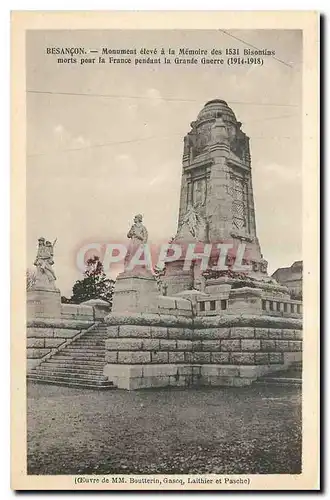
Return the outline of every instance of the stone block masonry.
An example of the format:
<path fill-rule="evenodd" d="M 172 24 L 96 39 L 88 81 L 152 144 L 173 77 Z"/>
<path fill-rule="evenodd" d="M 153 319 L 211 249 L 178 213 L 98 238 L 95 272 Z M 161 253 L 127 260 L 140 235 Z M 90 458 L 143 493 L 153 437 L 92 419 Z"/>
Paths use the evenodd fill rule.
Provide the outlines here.
<path fill-rule="evenodd" d="M 238 386 L 249 385 L 259 376 L 285 368 L 296 362 L 301 361 L 302 349 L 302 325 L 300 319 L 281 318 L 265 316 L 238 315 L 190 318 L 158 314 L 131 313 L 130 315 L 112 314 L 106 317 L 107 330 L 106 351 L 104 373 L 117 387 L 130 390 L 154 387 L 222 386 Z"/>
<path fill-rule="evenodd" d="M 92 320 L 76 320 L 68 319 L 54 320 L 50 318 L 46 319 L 38 319 L 28 320 L 27 325 L 27 370 L 34 368 L 46 359 L 65 347 L 94 324 Z"/>
<path fill-rule="evenodd" d="M 92 300 L 87 303 L 81 304 L 61 304 L 59 300 L 56 303 L 57 318 L 48 313 L 54 310 L 49 308 L 54 301 L 54 297 L 60 296 L 58 290 L 53 293 L 42 291 L 43 305 L 48 304 L 48 309 L 44 307 L 39 310 L 34 300 L 35 296 L 35 290 L 29 294 L 27 308 L 28 319 L 27 324 L 27 367 L 28 371 L 37 366 L 60 350 L 64 348 L 82 333 L 92 326 L 95 322 L 102 321 L 109 307 L 104 301 L 96 300 Z M 45 302 L 45 296 L 49 302 Z"/>

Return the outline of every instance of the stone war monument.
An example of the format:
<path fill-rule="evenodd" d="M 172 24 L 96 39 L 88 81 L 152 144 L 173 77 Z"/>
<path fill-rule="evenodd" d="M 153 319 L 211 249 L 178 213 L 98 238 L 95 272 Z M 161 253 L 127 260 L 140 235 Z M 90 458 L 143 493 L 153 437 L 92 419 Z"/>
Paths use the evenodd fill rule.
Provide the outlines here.
<path fill-rule="evenodd" d="M 233 111 L 224 100 L 214 99 L 205 104 L 184 139 L 180 201 L 177 232 L 172 242 L 183 250 L 180 258 L 166 263 L 165 268 L 157 279 L 151 270 L 128 267 L 117 279 L 112 313 L 104 319 L 109 328 L 106 343 L 106 364 L 104 372 L 117 387 L 132 389 L 152 387 L 200 385 L 248 385 L 261 375 L 279 370 L 301 361 L 302 337 L 301 302 L 290 299 L 289 290 L 270 277 L 267 272 L 268 263 L 262 254 L 257 234 L 252 178 L 252 167 L 249 140 Z M 136 216 L 128 237 L 132 239 L 131 249 L 146 242 L 141 216 Z M 219 245 L 227 249 L 222 268 L 216 267 L 220 256 Z M 195 257 L 189 266 L 184 263 L 193 242 Z M 208 266 L 202 270 L 199 260 L 207 255 L 206 246 L 209 250 Z M 243 247 L 245 254 L 239 255 Z"/>
<path fill-rule="evenodd" d="M 36 267 L 36 279 L 34 284 L 31 289 L 27 291 L 27 313 L 28 317 L 52 317 L 57 318 L 61 316 L 61 297 L 60 290 L 56 288 L 55 284 L 56 280 L 56 276 L 53 268 L 54 262 L 54 247 L 56 243 L 56 239 L 52 244 L 50 241 L 46 241 L 44 237 L 40 237 L 38 240 L 38 244 L 37 255 L 33 265 Z"/>
<path fill-rule="evenodd" d="M 123 273 L 118 275 L 113 296 L 112 312 L 108 313 L 105 301 L 93 300 L 83 304 L 60 304 L 60 290 L 55 287 L 54 258 L 54 245 L 40 237 L 35 265 L 37 270 L 37 281 L 28 294 L 28 317 L 33 318 L 28 325 L 28 356 L 31 368 L 30 378 L 35 381 L 93 388 L 118 388 L 130 390 L 158 387 L 235 386 L 249 385 L 260 377 L 302 363 L 302 302 L 291 299 L 288 289 L 267 274 L 267 261 L 263 256 L 257 234 L 252 177 L 252 166 L 249 140 L 233 111 L 224 100 L 214 99 L 205 104 L 184 139 L 182 166 L 182 176 L 177 231 L 168 248 L 180 250 L 177 258 L 165 258 L 163 268 L 153 269 L 148 233 L 142 214 L 136 214 L 127 235 L 128 241 Z"/>
<path fill-rule="evenodd" d="M 213 251 L 217 243 L 231 245 L 225 263 L 230 268 L 234 268 L 238 245 L 245 244 L 243 264 L 250 265 L 251 270 L 242 282 L 248 283 L 247 276 L 266 294 L 289 298 L 287 289 L 278 285 L 275 281 L 267 275 L 267 262 L 262 255 L 256 230 L 256 226 L 249 139 L 241 129 L 242 125 L 236 118 L 234 113 L 225 101 L 216 99 L 208 102 L 197 116 L 184 140 L 184 145 L 180 203 L 178 222 L 178 230 L 173 242 L 200 242 L 213 244 L 209 269 L 204 273 L 205 283 L 205 292 L 212 295 L 230 289 L 227 285 L 237 284 L 239 277 L 237 272 L 236 280 L 230 273 L 212 272 L 211 268 L 219 256 Z M 180 292 L 190 287 L 200 288 L 201 277 L 194 270 L 195 265 L 179 281 L 176 270 L 181 264 L 177 262 L 167 267 L 166 278 L 168 285 L 168 294 Z"/>

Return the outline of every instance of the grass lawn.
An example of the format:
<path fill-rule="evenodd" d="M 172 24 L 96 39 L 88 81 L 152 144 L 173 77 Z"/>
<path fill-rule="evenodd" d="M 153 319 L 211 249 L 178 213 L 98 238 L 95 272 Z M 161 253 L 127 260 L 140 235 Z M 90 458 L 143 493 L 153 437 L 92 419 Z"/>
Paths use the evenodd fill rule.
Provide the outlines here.
<path fill-rule="evenodd" d="M 174 473 L 189 474 L 216 473 L 220 474 L 267 473 L 287 473 L 296 474 L 301 472 L 301 388 L 272 386 L 266 387 L 225 388 L 174 390 L 149 390 L 134 392 L 118 390 L 101 391 L 85 390 L 28 383 L 28 474 L 135 474 Z"/>

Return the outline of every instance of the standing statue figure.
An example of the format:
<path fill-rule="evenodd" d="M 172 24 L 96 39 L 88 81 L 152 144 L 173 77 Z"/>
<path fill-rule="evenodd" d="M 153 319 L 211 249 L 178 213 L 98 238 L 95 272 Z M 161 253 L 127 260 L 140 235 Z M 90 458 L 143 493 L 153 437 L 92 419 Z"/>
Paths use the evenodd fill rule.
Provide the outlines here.
<path fill-rule="evenodd" d="M 141 214 L 137 214 L 134 218 L 134 223 L 129 231 L 127 235 L 127 238 L 131 239 L 134 246 L 146 243 L 148 239 L 148 232 L 144 225 L 142 223 L 143 217 Z"/>
<path fill-rule="evenodd" d="M 38 240 L 38 249 L 36 259 L 34 263 L 37 269 L 37 273 L 35 287 L 42 286 L 47 286 L 53 288 L 55 287 L 56 276 L 52 267 L 54 264 L 53 255 L 54 257 L 54 247 L 56 239 L 53 244 L 49 241 L 45 241 L 45 238 L 41 237 Z"/>
<path fill-rule="evenodd" d="M 267 274 L 268 266 L 268 261 L 265 259 L 264 258 L 262 254 L 261 253 L 260 269 L 261 273 L 266 274 Z"/>
<path fill-rule="evenodd" d="M 138 247 L 147 243 L 148 237 L 148 232 L 146 228 L 142 223 L 143 217 L 141 214 L 137 214 L 134 218 L 134 222 L 127 234 L 127 238 L 131 239 L 128 249 L 125 260 L 125 265 L 127 265 L 130 260 L 135 253 Z"/>
<path fill-rule="evenodd" d="M 196 289 L 202 293 L 205 293 L 206 285 L 206 280 L 205 276 L 201 273 L 196 283 L 197 285 Z"/>

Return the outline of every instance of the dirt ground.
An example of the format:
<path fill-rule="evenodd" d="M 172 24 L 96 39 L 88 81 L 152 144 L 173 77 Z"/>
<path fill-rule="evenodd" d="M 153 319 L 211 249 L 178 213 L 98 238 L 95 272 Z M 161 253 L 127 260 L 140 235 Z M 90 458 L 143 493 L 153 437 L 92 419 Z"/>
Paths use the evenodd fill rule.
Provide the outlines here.
<path fill-rule="evenodd" d="M 301 391 L 300 387 L 258 386 L 238 388 L 226 388 L 175 390 L 149 390 L 133 392 L 118 390 L 101 391 L 85 390 L 28 383 L 28 474 L 180 474 L 214 473 L 223 474 L 266 474 L 285 473 L 296 474 L 301 472 Z"/>

